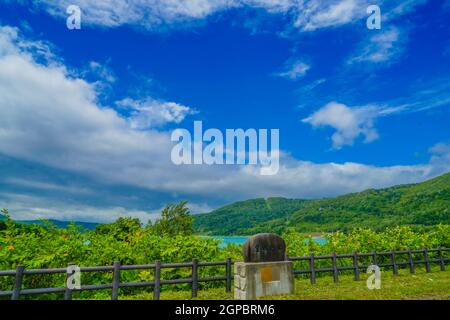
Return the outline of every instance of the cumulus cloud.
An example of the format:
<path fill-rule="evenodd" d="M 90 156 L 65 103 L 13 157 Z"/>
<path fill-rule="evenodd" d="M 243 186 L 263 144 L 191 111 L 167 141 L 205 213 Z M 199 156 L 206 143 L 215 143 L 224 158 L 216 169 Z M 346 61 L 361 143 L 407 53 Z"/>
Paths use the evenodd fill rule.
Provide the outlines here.
<path fill-rule="evenodd" d="M 173 102 L 167 102 L 156 100 L 152 98 L 148 98 L 143 100 L 135 100 L 130 98 L 126 98 L 117 102 L 117 105 L 121 107 L 131 109 L 131 113 L 129 118 L 132 128 L 139 129 L 147 129 L 151 127 L 159 127 L 169 123 L 174 123 L 179 124 L 184 120 L 186 116 L 196 114 L 197 111 L 189 107 Z"/>
<path fill-rule="evenodd" d="M 435 156 L 431 162 L 422 165 L 379 167 L 353 163 L 331 163 L 319 164 L 297 160 L 282 152 L 279 173 L 272 176 L 261 176 L 259 166 L 175 166 L 170 159 L 172 145 L 169 132 L 152 129 L 138 131 L 130 126 L 129 120 L 112 109 L 98 105 L 96 86 L 69 73 L 64 65 L 58 62 L 44 63 L 38 60 L 39 52 L 27 49 L 34 46 L 33 42 L 20 37 L 16 29 L 8 27 L 0 27 L 0 154 L 53 168 L 99 181 L 103 185 L 139 188 L 146 191 L 181 195 L 176 199 L 196 196 L 199 210 L 232 201 L 256 197 L 281 196 L 300 198 L 322 197 L 357 191 L 371 187 L 383 187 L 394 184 L 417 182 L 449 170 L 449 161 L 437 161 L 446 157 L 444 149 L 434 148 Z M 91 207 L 19 194 L 2 192 L 1 204 L 21 213 L 22 217 L 27 218 L 26 212 L 34 213 L 30 217 L 44 216 L 63 219 L 91 220 L 95 221 L 112 219 L 120 215 L 136 215 L 145 221 L 153 211 L 127 209 L 127 202 L 120 206 L 105 204 L 100 208 Z M 305 122 L 318 126 L 329 125 L 336 128 L 335 146 L 345 145 L 357 135 L 362 135 L 367 140 L 375 139 L 376 131 L 371 123 L 374 117 L 370 108 L 357 109 L 333 103 L 320 112 L 311 116 Z M 55 190 L 55 185 L 48 179 L 45 184 L 16 180 L 15 183 L 46 190 Z M 182 118 L 184 109 L 170 105 L 169 109 L 181 110 L 181 116 L 172 110 L 167 117 L 175 122 Z M 135 108 L 148 105 L 144 102 L 130 100 L 128 104 L 136 104 Z M 72 188 L 60 191 L 73 192 Z"/>
<path fill-rule="evenodd" d="M 28 41 L 20 37 L 19 36 L 19 31 L 17 28 L 9 26 L 4 26 L 0 25 L 0 56 L 10 55 L 15 54 L 21 53 L 28 56 L 28 57 L 32 55 L 35 60 L 41 63 L 52 64 L 54 65 L 60 62 L 57 56 L 53 55 L 52 49 L 53 49 L 51 44 L 45 41 L 38 40 L 32 41 Z"/>
<path fill-rule="evenodd" d="M 136 157 L 130 157 L 129 167 L 136 167 L 138 163 L 146 163 L 151 159 L 159 162 L 164 155 L 164 150 L 169 153 L 169 134 L 155 131 L 142 132 L 131 130 L 128 121 L 120 116 L 112 109 L 100 107 L 96 103 L 96 95 L 95 86 L 79 78 L 72 78 L 63 65 L 46 65 L 37 63 L 34 56 L 13 45 L 18 40 L 17 35 L 8 28 L 2 28 L 0 32 L 4 38 L 9 37 L 10 50 L 4 50 L 0 58 L 0 108 L 2 116 L 0 120 L 0 152 L 11 156 L 47 164 L 59 168 L 83 171 L 104 166 L 105 173 L 112 168 L 107 168 L 107 163 L 116 166 L 116 170 L 125 174 L 120 164 L 128 165 L 118 158 L 125 157 L 127 153 Z"/>
<path fill-rule="evenodd" d="M 352 145 L 358 137 L 363 136 L 365 144 L 371 142 L 378 138 L 378 133 L 374 126 L 374 120 L 379 114 L 378 109 L 374 107 L 357 107 L 351 108 L 343 104 L 335 102 L 330 102 L 322 108 L 317 111 L 310 116 L 302 120 L 304 123 L 308 123 L 314 127 L 318 127 L 329 126 L 336 129 L 331 138 L 335 149 L 339 149 L 346 145 Z"/>

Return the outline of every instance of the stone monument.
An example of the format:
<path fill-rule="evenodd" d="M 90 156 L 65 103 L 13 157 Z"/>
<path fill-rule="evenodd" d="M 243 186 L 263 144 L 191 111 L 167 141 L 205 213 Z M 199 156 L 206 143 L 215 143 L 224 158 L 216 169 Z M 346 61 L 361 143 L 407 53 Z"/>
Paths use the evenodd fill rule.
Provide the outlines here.
<path fill-rule="evenodd" d="M 236 262 L 234 268 L 235 272 L 234 279 L 234 298 L 241 300 L 251 300 L 259 297 L 282 294 L 290 294 L 294 293 L 294 279 L 292 271 L 292 262 L 287 260 L 286 255 L 286 246 L 284 240 L 277 235 L 265 233 L 252 236 L 244 245 L 243 253 L 244 257 L 244 262 Z"/>

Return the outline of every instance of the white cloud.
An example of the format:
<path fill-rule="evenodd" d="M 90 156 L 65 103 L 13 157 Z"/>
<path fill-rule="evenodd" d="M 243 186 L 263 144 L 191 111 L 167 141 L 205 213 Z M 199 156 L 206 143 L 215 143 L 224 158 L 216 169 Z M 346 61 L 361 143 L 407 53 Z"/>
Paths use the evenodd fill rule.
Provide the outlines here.
<path fill-rule="evenodd" d="M 292 80 L 296 80 L 306 75 L 307 71 L 310 69 L 310 65 L 306 64 L 306 63 L 299 60 L 295 60 L 295 61 L 287 63 L 285 70 L 286 68 L 286 70 L 282 72 L 277 74 L 278 76 L 286 78 Z"/>
<path fill-rule="evenodd" d="M 111 109 L 99 107 L 96 103 L 95 86 L 77 78 L 73 79 L 62 65 L 48 65 L 38 64 L 33 56 L 13 45 L 19 40 L 15 34 L 4 28 L 0 30 L 1 38 L 10 37 L 5 48 L 10 47 L 9 51 L 4 50 L 0 58 L 0 108 L 2 116 L 0 120 L 0 152 L 12 156 L 42 163 L 59 168 L 85 172 L 103 167 L 103 174 L 109 176 L 108 171 L 113 169 L 125 175 L 129 168 L 139 167 L 138 163 L 158 162 L 165 157 L 165 152 L 170 155 L 169 134 L 155 131 L 139 132 L 130 129 L 128 122 Z M 127 154 L 131 155 L 129 161 L 123 162 L 126 158 Z"/>
<path fill-rule="evenodd" d="M 237 5 L 237 1 L 221 0 L 166 0 L 162 1 L 158 0 L 139 0 L 135 1 L 117 0 L 61 0 L 57 1 L 51 0 L 34 0 L 33 2 L 39 6 L 43 6 L 51 15 L 66 17 L 65 9 L 72 4 L 78 5 L 82 11 L 82 24 L 98 25 L 108 27 L 115 27 L 126 24 L 133 25 L 139 25 L 145 28 L 151 29 L 157 26 L 192 20 L 203 19 L 211 14 Z"/>
<path fill-rule="evenodd" d="M 0 142 L 0 154 L 62 170 L 98 181 L 105 185 L 142 188 L 149 192 L 155 191 L 178 195 L 182 198 L 196 197 L 198 210 L 203 210 L 214 204 L 256 197 L 279 196 L 302 198 L 332 196 L 374 187 L 383 187 L 395 184 L 416 182 L 450 170 L 450 162 L 442 160 L 447 156 L 440 148 L 431 150 L 436 153 L 431 162 L 422 165 L 378 167 L 348 162 L 341 164 L 332 163 L 318 164 L 297 160 L 283 153 L 279 173 L 273 176 L 260 176 L 260 168 L 252 166 L 174 166 L 170 160 L 171 144 L 169 132 L 151 130 L 140 131 L 131 128 L 128 121 L 113 110 L 98 105 L 96 87 L 92 84 L 69 74 L 66 67 L 60 63 L 39 63 L 36 59 L 37 53 L 26 50 L 35 43 L 21 38 L 15 29 L 2 27 L 0 33 Z M 40 215 L 60 219 L 92 220 L 96 221 L 112 219 L 120 215 L 136 215 L 145 221 L 149 215 L 147 211 L 129 210 L 125 206 L 110 206 L 106 204 L 101 209 L 81 205 L 69 204 L 43 198 L 36 199 L 26 195 L 2 193 L 2 204 L 20 213 L 21 217 L 32 218 Z M 336 146 L 343 145 L 358 135 L 363 135 L 367 140 L 374 139 L 376 132 L 371 123 L 374 117 L 370 108 L 355 109 L 334 103 L 321 113 L 311 116 L 307 122 L 316 125 L 332 125 L 337 131 Z M 53 189 L 53 184 L 27 184 L 31 187 Z M 177 115 L 171 115 L 171 120 L 180 119 Z"/>
<path fill-rule="evenodd" d="M 299 10 L 299 15 L 295 23 L 295 26 L 299 27 L 305 31 L 313 31 L 317 29 L 334 26 L 338 26 L 353 22 L 365 15 L 365 9 L 368 3 L 367 1 L 353 0 L 343 0 L 339 1 L 309 1 L 305 3 L 303 10 Z"/>
<path fill-rule="evenodd" d="M 128 217 L 139 218 L 141 222 L 146 223 L 150 220 L 153 222 L 160 217 L 163 207 L 152 210 L 140 210 L 132 209 L 120 206 L 91 206 L 71 203 L 59 200 L 18 193 L 0 192 L 0 196 L 1 208 L 8 208 L 13 218 L 19 220 L 54 219 L 64 221 L 80 221 L 104 223 L 109 223 L 114 221 L 121 217 Z M 205 203 L 188 203 L 191 214 L 196 214 L 209 212 L 214 209 Z"/>
<path fill-rule="evenodd" d="M 310 116 L 302 120 L 305 123 L 311 124 L 314 127 L 330 126 L 336 130 L 331 137 L 334 148 L 339 149 L 346 145 L 352 145 L 357 138 L 364 135 L 365 143 L 372 142 L 378 138 L 378 133 L 374 126 L 374 120 L 379 114 L 378 109 L 374 107 L 357 107 L 351 108 L 343 104 L 335 102 L 330 102 L 322 108 L 317 111 Z"/>
<path fill-rule="evenodd" d="M 357 138 L 363 137 L 366 143 L 372 142 L 378 138 L 378 132 L 375 126 L 375 122 L 378 118 L 389 117 L 394 115 L 421 112 L 436 108 L 442 108 L 450 105 L 449 87 L 449 77 L 441 77 L 429 82 L 425 82 L 420 78 L 411 88 L 412 93 L 408 95 L 374 104 L 363 106 L 349 106 L 335 102 L 330 102 L 301 121 L 307 123 L 315 128 L 326 127 L 332 127 L 335 131 L 331 137 L 334 149 L 339 149 L 346 145 L 352 145 Z M 302 96 L 307 96 L 310 91 L 323 81 L 319 80 L 299 90 Z"/>
<path fill-rule="evenodd" d="M 21 38 L 18 33 L 18 29 L 10 26 L 4 26 L 0 25 L 0 56 L 3 56 L 21 53 L 28 56 L 33 55 L 34 59 L 49 64 L 55 64 L 59 63 L 58 58 L 53 54 L 51 50 L 53 49 L 51 44 L 47 42 L 38 40 L 32 41 L 27 41 Z"/>
<path fill-rule="evenodd" d="M 385 22 L 392 19 L 408 13 L 415 9 L 416 6 L 426 3 L 428 0 L 402 0 L 398 1 L 382 0 L 377 1 L 363 0 L 312 0 L 300 1 L 292 0 L 290 2 L 291 6 L 287 8 L 285 12 L 294 12 L 294 26 L 303 31 L 309 32 L 325 28 L 337 27 L 357 22 L 361 19 L 366 19 L 368 16 L 366 10 L 368 6 L 377 4 L 381 7 L 383 16 Z"/>
<path fill-rule="evenodd" d="M 405 0 L 403 1 L 393 2 L 394 7 L 388 12 L 384 16 L 385 21 L 389 20 L 396 17 L 410 12 L 414 10 L 417 6 L 425 4 L 428 0 Z"/>
<path fill-rule="evenodd" d="M 173 102 L 165 102 L 149 98 L 142 100 L 136 100 L 129 98 L 127 98 L 117 102 L 117 105 L 124 108 L 128 108 L 132 110 L 131 115 L 129 118 L 132 128 L 139 129 L 147 129 L 151 127 L 159 127 L 169 123 L 174 123 L 179 124 L 189 115 L 196 114 L 197 111 L 189 107 Z"/>
<path fill-rule="evenodd" d="M 105 65 L 100 64 L 100 63 L 95 61 L 91 61 L 89 64 L 89 70 L 88 72 L 95 74 L 96 77 L 107 83 L 114 83 L 116 80 L 114 73 L 110 68 Z"/>
<path fill-rule="evenodd" d="M 66 221 L 79 221 L 107 223 L 115 221 L 120 217 L 128 217 L 139 218 L 144 224 L 151 220 L 153 221 L 161 216 L 159 209 L 152 212 L 140 210 L 132 210 L 122 207 L 96 207 L 83 205 L 71 204 L 41 197 L 37 197 L 24 194 L 10 193 L 5 193 L 0 193 L 0 197 L 3 207 L 7 207 L 13 218 L 19 220 L 52 219 Z"/>
<path fill-rule="evenodd" d="M 442 166 L 447 167 L 450 162 L 450 143 L 439 143 L 435 145 L 428 151 L 434 156 L 432 156 L 430 161 L 434 166 L 439 167 L 437 166 Z"/>
<path fill-rule="evenodd" d="M 179 23 L 197 21 L 204 19 L 216 13 L 236 8 L 252 8 L 263 9 L 270 13 L 275 14 L 292 15 L 294 26 L 304 31 L 312 31 L 323 28 L 340 26 L 345 24 L 352 23 L 365 16 L 367 6 L 374 3 L 367 0 L 253 0 L 139 0 L 132 1 L 118 0 L 31 0 L 37 6 L 42 8 L 52 15 L 65 18 L 67 5 L 76 4 L 82 9 L 82 24 L 109 27 L 115 27 L 123 25 L 132 25 L 151 30 Z M 408 12 L 418 4 L 423 3 L 425 0 L 404 0 L 395 3 L 395 7 L 390 1 L 378 1 L 388 13 L 393 10 L 392 17 Z"/>
<path fill-rule="evenodd" d="M 396 61 L 403 52 L 407 41 L 407 36 L 403 30 L 402 32 L 399 28 L 391 27 L 381 31 L 370 37 L 368 41 L 363 43 L 362 48 L 349 60 L 349 64 L 365 62 L 376 64 L 388 65 Z"/>
<path fill-rule="evenodd" d="M 67 186 L 50 182 L 26 179 L 12 177 L 10 178 L 4 179 L 4 182 L 15 185 L 30 188 L 42 190 L 55 191 L 60 191 L 69 193 L 82 194 L 88 194 L 94 192 L 94 190 L 85 187 L 75 186 Z"/>

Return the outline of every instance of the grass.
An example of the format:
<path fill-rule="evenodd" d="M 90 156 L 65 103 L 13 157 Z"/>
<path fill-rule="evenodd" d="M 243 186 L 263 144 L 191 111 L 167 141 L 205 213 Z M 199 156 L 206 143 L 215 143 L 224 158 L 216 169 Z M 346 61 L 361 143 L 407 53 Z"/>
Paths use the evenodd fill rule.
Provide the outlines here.
<path fill-rule="evenodd" d="M 369 290 L 366 285 L 366 281 L 370 274 L 361 273 L 361 281 L 354 281 L 352 275 L 340 275 L 338 283 L 334 283 L 331 275 L 324 276 L 317 278 L 316 285 L 311 285 L 308 279 L 296 279 L 295 288 L 295 294 L 269 297 L 265 297 L 262 299 L 307 300 L 403 300 L 407 299 L 420 300 L 450 300 L 450 271 L 441 271 L 433 268 L 431 273 L 427 273 L 421 270 L 416 270 L 416 274 L 410 274 L 408 270 L 399 270 L 399 275 L 394 276 L 391 271 L 382 271 L 381 278 L 381 289 L 377 290 Z M 226 293 L 224 287 L 219 288 L 199 290 L 197 299 L 202 300 L 233 300 L 233 293 Z M 190 291 L 161 291 L 161 299 L 170 300 L 182 300 L 191 299 L 190 295 Z M 152 293 L 146 293 L 133 296 L 121 297 L 124 299 L 152 299 Z"/>

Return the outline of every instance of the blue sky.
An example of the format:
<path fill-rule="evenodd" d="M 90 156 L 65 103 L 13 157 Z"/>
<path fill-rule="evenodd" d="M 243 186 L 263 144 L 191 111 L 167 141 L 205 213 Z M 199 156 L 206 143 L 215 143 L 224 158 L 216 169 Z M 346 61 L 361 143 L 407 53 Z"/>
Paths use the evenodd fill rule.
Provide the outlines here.
<path fill-rule="evenodd" d="M 155 218 L 166 203 L 187 199 L 194 213 L 207 211 L 232 201 L 257 197 L 280 196 L 299 198 L 327 197 L 366 189 L 420 181 L 450 171 L 450 1 L 417 0 L 393 1 L 197 0 L 137 1 L 126 6 L 124 0 L 94 1 L 1 1 L 0 8 L 0 206 L 8 208 L 18 220 L 45 217 L 65 220 L 110 221 L 120 216 L 137 216 L 144 221 Z M 174 166 L 170 161 L 170 133 L 175 128 L 192 129 L 194 120 L 202 120 L 204 128 L 280 128 L 281 167 L 277 176 L 261 177 L 253 166 Z M 82 11 L 82 30 L 67 30 L 65 10 L 69 4 L 78 4 Z M 382 30 L 369 30 L 366 26 L 368 4 L 379 4 L 382 14 Z"/>

